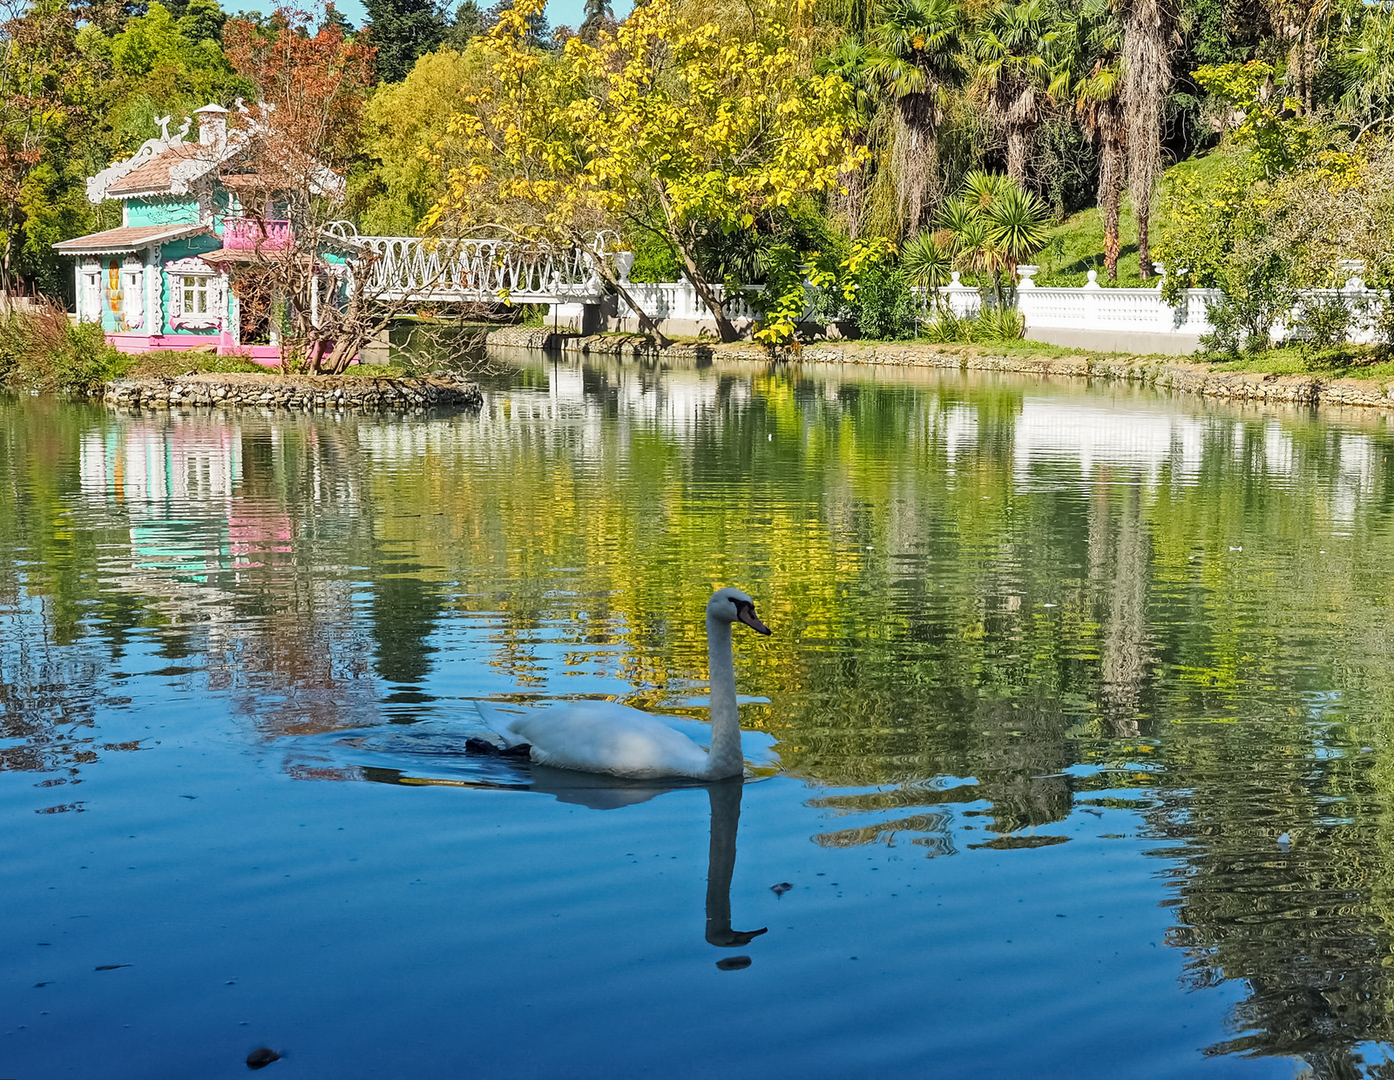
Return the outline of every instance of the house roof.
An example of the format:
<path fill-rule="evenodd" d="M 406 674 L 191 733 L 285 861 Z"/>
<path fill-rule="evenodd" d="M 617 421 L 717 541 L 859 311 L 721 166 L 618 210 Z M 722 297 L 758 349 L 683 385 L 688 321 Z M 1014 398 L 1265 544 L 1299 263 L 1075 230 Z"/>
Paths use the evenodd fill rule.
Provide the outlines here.
<path fill-rule="evenodd" d="M 136 251 L 154 244 L 208 231 L 207 225 L 194 223 L 190 224 L 123 227 L 55 243 L 51 246 L 60 253 L 72 254 L 127 253 Z"/>
<path fill-rule="evenodd" d="M 193 163 L 182 171 L 185 175 L 182 179 L 189 179 L 216 166 L 223 155 L 213 148 L 194 143 L 171 146 L 152 159 L 140 165 L 106 188 L 106 195 L 116 197 L 153 193 L 170 193 L 174 185 L 171 170 L 185 162 Z"/>

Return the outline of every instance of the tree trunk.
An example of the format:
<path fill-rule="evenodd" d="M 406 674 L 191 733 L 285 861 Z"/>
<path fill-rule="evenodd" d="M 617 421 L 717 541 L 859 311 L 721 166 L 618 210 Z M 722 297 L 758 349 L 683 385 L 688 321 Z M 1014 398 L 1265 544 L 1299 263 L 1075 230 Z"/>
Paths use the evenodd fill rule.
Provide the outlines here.
<path fill-rule="evenodd" d="M 1134 203 L 1134 215 L 1137 223 L 1138 233 L 1139 275 L 1144 282 L 1153 275 L 1153 267 L 1150 255 L 1149 227 L 1150 221 L 1150 199 L 1142 204 Z"/>
<path fill-rule="evenodd" d="M 1028 154 L 1030 138 L 1030 128 L 1019 124 L 1009 124 L 1007 128 L 1007 174 L 1021 189 L 1026 191 Z"/>
<path fill-rule="evenodd" d="M 665 349 L 672 344 L 671 339 L 664 335 L 652 318 L 645 313 L 610 267 L 603 256 L 585 247 L 584 240 L 578 236 L 574 241 L 585 251 L 597 273 L 613 287 L 629 308 L 637 314 L 641 328 L 652 335 L 658 348 Z"/>
<path fill-rule="evenodd" d="M 725 315 L 722 304 L 700 270 L 689 245 L 680 234 L 672 212 L 671 205 L 661 182 L 655 179 L 654 184 L 665 216 L 669 242 L 681 258 L 688 276 L 700 298 L 711 314 L 717 326 L 720 339 L 723 343 L 734 342 L 738 337 L 733 324 Z"/>
<path fill-rule="evenodd" d="M 937 168 L 937 118 L 932 98 L 927 94 L 910 94 L 898 100 L 892 157 L 892 166 L 895 178 L 898 205 L 906 236 L 917 233 L 937 196 L 935 176 Z"/>
<path fill-rule="evenodd" d="M 1140 276 L 1146 281 L 1152 274 L 1147 228 L 1152 194 L 1162 170 L 1160 138 L 1162 105 L 1171 82 L 1171 51 L 1175 47 L 1174 16 L 1169 0 L 1132 0 L 1124 21 L 1124 77 L 1123 97 L 1128 157 L 1128 188 L 1139 229 Z"/>
<path fill-rule="evenodd" d="M 7 295 L 11 293 L 12 283 L 12 276 L 11 269 L 14 246 L 13 240 L 14 236 L 16 216 L 16 203 L 10 202 L 6 226 L 6 235 L 3 256 L 0 260 L 0 291 Z"/>
<path fill-rule="evenodd" d="M 845 216 L 848 236 L 851 241 L 858 238 L 866 193 L 866 165 L 860 164 L 855 168 L 840 174 L 838 180 L 840 187 L 836 187 L 832 193 L 831 200 L 836 208 Z M 865 135 L 858 135 L 853 140 L 854 146 L 861 147 L 866 145 Z"/>
<path fill-rule="evenodd" d="M 1124 181 L 1124 149 L 1118 136 L 1120 127 L 1103 133 L 1098 190 L 1098 201 L 1103 219 L 1105 264 L 1107 277 L 1112 281 L 1117 281 L 1117 267 L 1120 251 L 1120 204 Z"/>

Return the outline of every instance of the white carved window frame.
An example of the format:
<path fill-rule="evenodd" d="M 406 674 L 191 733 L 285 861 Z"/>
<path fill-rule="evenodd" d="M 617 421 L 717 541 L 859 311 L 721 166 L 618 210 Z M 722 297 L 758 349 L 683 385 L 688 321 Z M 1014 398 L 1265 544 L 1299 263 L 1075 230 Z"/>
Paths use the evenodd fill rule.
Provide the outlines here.
<path fill-rule="evenodd" d="M 103 270 L 101 262 L 95 259 L 90 258 L 82 260 L 79 271 L 79 319 L 83 321 L 100 321 L 103 313 L 102 292 L 102 284 Z"/>
<path fill-rule="evenodd" d="M 224 323 L 226 284 L 225 278 L 197 257 L 165 262 L 165 270 L 170 286 L 170 325 L 176 329 L 220 329 Z M 188 305 L 195 310 L 186 310 L 186 301 L 193 301 Z"/>
<path fill-rule="evenodd" d="M 144 287 L 145 277 L 143 263 L 133 256 L 126 256 L 121 269 L 122 301 L 123 319 L 127 329 L 139 329 L 143 326 L 146 301 Z"/>

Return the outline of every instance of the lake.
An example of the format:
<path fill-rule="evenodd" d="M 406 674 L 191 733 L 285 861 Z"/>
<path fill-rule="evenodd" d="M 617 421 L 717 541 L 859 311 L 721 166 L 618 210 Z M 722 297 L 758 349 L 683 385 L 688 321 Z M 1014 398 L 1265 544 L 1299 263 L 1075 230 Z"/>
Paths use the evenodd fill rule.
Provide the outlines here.
<path fill-rule="evenodd" d="M 240 1077 L 259 1046 L 284 1054 L 266 1076 L 580 1078 L 1339 1077 L 1394 1075 L 1394 667 L 1390 660 L 1394 574 L 1394 435 L 1384 414 L 1227 406 L 1123 385 L 825 367 L 662 367 L 501 356 L 480 411 L 412 417 L 203 411 L 132 414 L 40 398 L 0 397 L 0 854 L 5 865 L 0 1075 L 17 1078 Z M 773 636 L 734 635 L 742 724 L 771 747 L 743 784 L 610 784 L 465 750 L 491 711 L 606 699 L 700 723 L 707 715 L 704 605 L 715 586 L 744 587 Z"/>

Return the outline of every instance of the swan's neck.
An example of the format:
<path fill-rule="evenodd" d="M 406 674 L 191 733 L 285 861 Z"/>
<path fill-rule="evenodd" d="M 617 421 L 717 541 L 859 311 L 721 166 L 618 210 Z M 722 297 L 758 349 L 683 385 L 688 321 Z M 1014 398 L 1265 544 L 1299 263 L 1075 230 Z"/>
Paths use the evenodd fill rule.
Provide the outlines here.
<path fill-rule="evenodd" d="M 709 657 L 709 676 L 712 735 L 707 776 L 715 779 L 738 775 L 743 772 L 744 765 L 741 745 L 732 650 L 731 624 L 711 618 L 710 614 L 706 621 Z"/>

